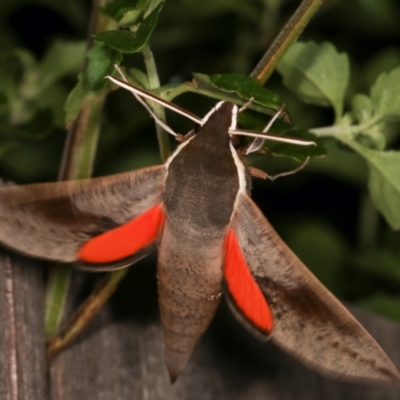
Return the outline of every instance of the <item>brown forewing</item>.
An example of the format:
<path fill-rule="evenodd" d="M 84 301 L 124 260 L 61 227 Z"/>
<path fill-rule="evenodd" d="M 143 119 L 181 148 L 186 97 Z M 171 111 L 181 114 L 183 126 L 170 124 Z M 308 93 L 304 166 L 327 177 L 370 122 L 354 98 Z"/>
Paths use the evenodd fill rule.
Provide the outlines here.
<path fill-rule="evenodd" d="M 399 381 L 399 374 L 394 365 L 376 342 L 345 308 L 312 274 L 287 246 L 277 234 L 250 198 L 242 193 L 237 204 L 233 221 L 233 228 L 238 237 L 240 246 L 250 269 L 266 298 L 273 312 L 274 324 L 272 339 L 277 345 L 310 367 L 328 375 L 354 379 L 373 379 L 391 381 Z M 238 310 L 235 314 L 243 317 Z"/>
<path fill-rule="evenodd" d="M 126 173 L 80 181 L 72 181 L 4 187 L 0 189 L 0 243 L 14 250 L 33 257 L 63 262 L 72 262 L 76 260 L 77 253 L 82 244 L 92 237 L 122 224 L 130 220 L 161 201 L 165 174 L 165 166 L 157 166 Z"/>

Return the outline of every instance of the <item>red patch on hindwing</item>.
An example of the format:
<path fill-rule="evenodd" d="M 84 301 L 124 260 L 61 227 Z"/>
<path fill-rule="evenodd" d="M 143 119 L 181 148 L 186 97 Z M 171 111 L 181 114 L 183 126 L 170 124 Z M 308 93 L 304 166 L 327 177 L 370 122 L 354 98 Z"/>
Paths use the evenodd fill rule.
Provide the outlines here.
<path fill-rule="evenodd" d="M 84 263 L 99 264 L 103 264 L 112 263 L 130 257 L 142 249 L 150 245 L 157 237 L 158 233 L 164 222 L 165 218 L 164 212 L 158 204 L 130 221 L 116 228 L 101 234 L 87 241 L 81 248 L 78 254 L 78 259 Z"/>
<path fill-rule="evenodd" d="M 271 310 L 264 296 L 252 275 L 240 248 L 235 234 L 231 228 L 227 234 L 225 242 L 225 257 L 224 274 L 230 295 L 239 309 L 249 322 L 258 329 L 265 332 L 270 333 L 273 328 L 273 318 Z"/>

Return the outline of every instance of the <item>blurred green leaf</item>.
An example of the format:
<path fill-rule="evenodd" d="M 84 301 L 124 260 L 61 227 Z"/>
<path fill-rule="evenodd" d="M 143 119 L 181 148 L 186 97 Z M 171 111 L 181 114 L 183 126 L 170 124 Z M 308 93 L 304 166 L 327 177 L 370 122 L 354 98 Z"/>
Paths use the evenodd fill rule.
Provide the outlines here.
<path fill-rule="evenodd" d="M 144 4 L 146 4 L 149 0 L 113 0 L 115 1 L 108 2 L 105 7 L 101 8 L 101 11 L 106 15 L 112 18 L 118 22 L 123 18 L 125 13 L 132 10 L 139 10 L 143 11 L 142 9 Z"/>
<path fill-rule="evenodd" d="M 143 14 L 145 16 L 154 10 L 163 0 L 141 0 L 135 9 L 127 10 L 123 15 L 119 21 L 119 26 L 129 26 L 137 24 L 137 23 Z M 158 4 L 153 4 L 156 3 Z"/>
<path fill-rule="evenodd" d="M 93 90 L 97 90 L 101 88 L 105 82 L 104 77 L 108 74 L 113 70 L 113 64 L 119 64 L 122 60 L 122 54 L 106 46 L 97 43 L 87 52 L 87 57 L 89 61 L 87 66 L 86 73 L 90 88 Z"/>
<path fill-rule="evenodd" d="M 362 158 L 357 154 L 333 139 L 327 139 L 324 143 L 327 149 L 328 156 L 323 158 L 314 158 L 309 164 L 307 168 L 308 170 L 318 174 L 322 174 L 358 188 L 364 186 L 367 181 L 368 169 L 366 164 Z"/>
<path fill-rule="evenodd" d="M 357 152 L 368 162 L 369 170 L 369 189 L 371 197 L 375 207 L 381 212 L 390 226 L 395 230 L 400 230 L 400 171 L 400 152 L 396 151 L 380 151 L 369 149 L 352 140 L 341 139 Z"/>
<path fill-rule="evenodd" d="M 351 265 L 355 268 L 361 271 L 377 277 L 383 278 L 391 282 L 396 282 L 400 283 L 400 255 L 386 249 L 374 249 L 370 250 L 365 250 L 355 255 L 350 258 Z"/>
<path fill-rule="evenodd" d="M 373 111 L 373 107 L 371 99 L 367 96 L 363 94 L 358 94 L 353 97 L 352 102 L 352 113 L 356 120 L 361 123 L 366 121 L 370 119 L 372 117 Z"/>
<path fill-rule="evenodd" d="M 7 141 L 9 142 L 4 142 L 0 144 L 0 159 L 5 155 L 11 150 L 16 149 L 14 148 L 18 147 L 18 143 L 15 141 Z"/>
<path fill-rule="evenodd" d="M 388 72 L 392 70 L 400 65 L 400 48 L 395 46 L 389 46 L 384 48 L 376 54 L 375 54 L 369 59 L 364 68 L 365 72 L 365 78 L 367 86 L 370 87 L 374 84 L 379 76 L 383 72 Z"/>
<path fill-rule="evenodd" d="M 388 73 L 382 73 L 378 78 L 371 90 L 371 97 L 374 108 L 377 115 L 392 121 L 400 121 L 400 66 Z"/>
<path fill-rule="evenodd" d="M 12 52 L 13 56 L 15 56 L 24 68 L 28 68 L 36 66 L 36 60 L 34 56 L 28 49 L 22 48 L 14 48 Z"/>
<path fill-rule="evenodd" d="M 40 84 L 42 89 L 47 86 L 53 84 L 54 82 L 67 75 L 73 74 L 77 74 L 82 67 L 84 60 L 84 55 L 86 48 L 86 43 L 83 41 L 72 41 L 56 40 L 51 44 L 39 66 L 38 70 L 40 77 Z"/>
<path fill-rule="evenodd" d="M 6 105 L 8 103 L 8 99 L 6 94 L 4 92 L 0 92 L 0 105 Z"/>
<path fill-rule="evenodd" d="M 143 14 L 146 18 L 155 8 L 157 8 L 159 4 L 163 3 L 164 0 L 142 0 L 138 2 L 137 7 L 125 11 L 123 15 L 119 21 L 119 26 L 131 26 L 136 24 Z"/>
<path fill-rule="evenodd" d="M 331 225 L 327 224 L 326 222 L 314 219 L 291 221 L 286 222 L 290 227 L 289 234 L 285 239 L 290 247 L 320 280 L 331 290 L 337 295 L 343 295 L 347 289 L 343 279 L 343 270 L 341 270 L 341 266 L 349 248 L 349 244 L 343 235 Z"/>
<path fill-rule="evenodd" d="M 371 198 L 375 206 L 382 214 L 390 226 L 395 230 L 400 230 L 400 175 L 399 171 L 400 161 L 400 152 L 376 152 L 370 160 L 369 190 L 371 195 Z"/>
<path fill-rule="evenodd" d="M 3 53 L 0 57 L 0 64 L 1 88 L 8 100 L 7 109 L 1 110 L 9 112 L 7 119 L 11 124 L 11 130 L 27 123 L 40 111 L 46 109 L 51 109 L 53 126 L 64 127 L 64 115 L 62 109 L 69 91 L 67 79 L 61 80 L 72 75 L 76 75 L 82 66 L 84 51 L 84 42 L 62 41 L 56 40 L 51 44 L 40 62 L 28 51 L 19 49 Z M 17 132 L 24 133 L 17 128 Z"/>
<path fill-rule="evenodd" d="M 299 98 L 308 103 L 315 104 L 321 106 L 331 106 L 334 108 L 337 120 L 342 116 L 344 97 L 348 85 L 350 72 L 349 60 L 347 55 L 342 53 L 338 53 L 333 45 L 326 42 L 319 45 L 313 42 L 301 43 L 303 42 L 297 42 L 287 52 L 277 67 L 278 72 L 283 76 L 283 81 L 286 87 L 295 93 Z"/>
<path fill-rule="evenodd" d="M 23 125 L 16 127 L 19 134 L 27 138 L 37 140 L 41 139 L 48 135 L 51 131 L 53 126 L 53 115 L 51 109 L 44 109 L 37 112 L 30 121 Z"/>
<path fill-rule="evenodd" d="M 142 22 L 136 32 L 133 32 L 129 30 L 114 30 L 101 32 L 94 36 L 95 42 L 101 44 L 108 46 L 113 49 L 128 54 L 140 51 L 147 43 L 157 23 L 159 13 L 162 9 L 163 3 L 160 3 Z"/>
<path fill-rule="evenodd" d="M 400 297 L 382 293 L 363 299 L 363 300 L 358 301 L 358 305 L 368 310 L 376 313 L 391 319 L 395 321 L 400 321 Z"/>

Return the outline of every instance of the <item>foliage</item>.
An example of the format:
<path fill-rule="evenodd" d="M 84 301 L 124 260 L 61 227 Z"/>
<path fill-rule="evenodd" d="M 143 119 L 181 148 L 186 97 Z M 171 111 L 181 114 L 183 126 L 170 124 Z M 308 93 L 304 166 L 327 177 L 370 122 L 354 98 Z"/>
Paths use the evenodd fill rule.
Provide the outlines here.
<path fill-rule="evenodd" d="M 111 0 L 100 9 L 107 28 L 94 34 L 92 46 L 86 51 L 85 39 L 88 10 L 83 2 L 72 0 L 65 8 L 44 0 L 38 10 L 52 9 L 52 17 L 62 20 L 68 28 L 66 32 L 50 36 L 40 46 L 28 46 L 32 26 L 5 23 L 18 20 L 28 2 L 4 2 L 0 7 L 3 22 L 0 26 L 0 175 L 21 182 L 55 179 L 64 139 L 65 126 L 73 122 L 83 107 L 99 96 L 108 95 L 102 118 L 95 173 L 101 174 L 117 172 L 157 162 L 157 153 L 151 120 L 129 94 L 115 88 L 103 79 L 106 74 L 115 74 L 114 63 L 121 64 L 130 81 L 170 100 L 182 95 L 177 101 L 198 115 L 203 115 L 216 99 L 227 99 L 242 105 L 254 96 L 252 106 L 240 116 L 240 122 L 246 129 L 261 129 L 284 102 L 290 119 L 276 121 L 270 130 L 277 134 L 306 137 L 312 134 L 318 144 L 314 149 L 269 143 L 263 148 L 264 153 L 279 155 L 279 160 L 260 153 L 249 158 L 249 162 L 269 171 L 292 169 L 295 162 L 310 156 L 313 160 L 304 172 L 268 186 L 268 201 L 266 185 L 255 183 L 255 197 L 282 235 L 313 271 L 337 294 L 399 319 L 395 310 L 399 303 L 400 244 L 397 232 L 400 228 L 400 27 L 400 4 L 394 0 L 382 2 L 337 0 L 325 6 L 306 29 L 300 41 L 290 47 L 265 87 L 248 75 L 299 1 L 230 1 L 206 0 L 199 6 L 189 0 L 170 2 L 151 0 Z M 169 119 L 175 130 L 184 132 L 191 128 L 191 124 L 172 114 Z M 155 85 L 155 65 L 151 64 L 149 43 L 155 56 L 161 86 Z"/>

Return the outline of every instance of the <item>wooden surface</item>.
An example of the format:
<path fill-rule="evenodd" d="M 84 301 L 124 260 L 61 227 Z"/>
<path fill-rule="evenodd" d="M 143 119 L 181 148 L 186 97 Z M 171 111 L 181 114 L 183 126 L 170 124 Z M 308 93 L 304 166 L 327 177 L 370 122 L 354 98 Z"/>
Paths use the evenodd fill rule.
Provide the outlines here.
<path fill-rule="evenodd" d="M 0 336 L 0 400 L 42 399 L 47 400 L 47 373 L 44 352 L 45 344 L 43 332 L 44 291 L 43 282 L 43 268 L 36 262 L 2 250 L 0 254 L 0 319 L 1 323 Z"/>
<path fill-rule="evenodd" d="M 0 346 L 2 361 L 0 365 L 0 400 L 48 400 L 173 400 L 237 400 L 246 399 L 257 400 L 324 399 L 363 400 L 400 399 L 400 387 L 361 383 L 343 383 L 324 378 L 302 366 L 269 343 L 261 343 L 254 339 L 236 322 L 225 305 L 221 307 L 211 326 L 196 349 L 185 371 L 174 386 L 170 385 L 163 361 L 163 340 L 158 315 L 154 259 L 131 268 L 128 277 L 110 303 L 92 323 L 83 336 L 52 363 L 50 370 L 50 397 L 46 397 L 47 380 L 44 361 L 42 329 L 43 317 L 43 297 L 42 268 L 30 261 L 6 254 L 0 258 L 0 313 L 4 327 L 0 332 Z M 364 312 L 358 311 L 354 313 L 388 353 L 396 365 L 400 368 L 400 326 Z M 10 360 L 15 351 L 17 363 L 17 386 L 11 384 Z M 8 276 L 11 270 L 13 283 L 14 312 L 10 312 Z M 82 295 L 82 275 L 78 274 L 73 285 L 75 296 Z M 14 326 L 16 344 L 12 345 L 11 335 Z M 12 397 L 13 390 L 16 386 L 18 393 Z"/>

